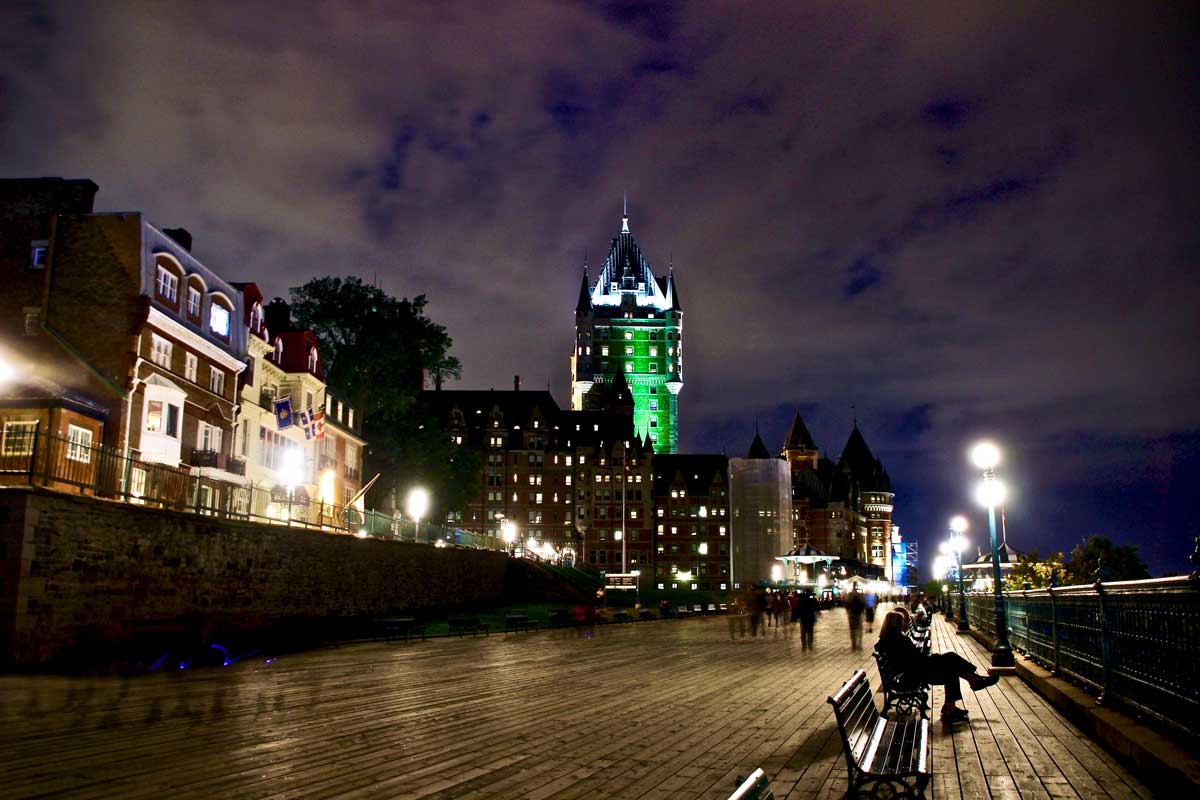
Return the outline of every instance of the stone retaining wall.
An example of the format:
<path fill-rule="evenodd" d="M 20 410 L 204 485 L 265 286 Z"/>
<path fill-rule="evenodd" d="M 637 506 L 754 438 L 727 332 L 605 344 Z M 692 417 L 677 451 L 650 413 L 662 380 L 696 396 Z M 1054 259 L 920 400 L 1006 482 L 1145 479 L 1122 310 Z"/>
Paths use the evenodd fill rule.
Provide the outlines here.
<path fill-rule="evenodd" d="M 117 642 L 130 636 L 130 620 L 191 621 L 233 632 L 262 629 L 287 619 L 350 618 L 464 604 L 494 602 L 504 597 L 510 560 L 501 553 L 368 539 L 254 523 L 231 521 L 31 489 L 0 489 L 0 664 L 22 667 L 46 664 L 68 656 L 84 642 Z"/>

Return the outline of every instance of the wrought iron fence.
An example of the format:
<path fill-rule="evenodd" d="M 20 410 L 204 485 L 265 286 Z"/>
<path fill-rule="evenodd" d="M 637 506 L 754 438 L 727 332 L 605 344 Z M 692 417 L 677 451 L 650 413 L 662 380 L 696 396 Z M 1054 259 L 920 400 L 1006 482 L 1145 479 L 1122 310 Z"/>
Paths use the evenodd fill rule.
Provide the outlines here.
<path fill-rule="evenodd" d="M 158 463 L 127 456 L 116 449 L 30 427 L 7 430 L 0 444 L 0 485 L 31 485 L 144 506 L 169 509 L 225 519 L 240 520 L 445 546 L 452 545 L 502 550 L 506 547 L 499 537 L 405 519 L 396 514 L 312 500 L 301 487 L 260 486 L 213 477 L 210 473 L 213 468 L 238 476 L 238 470 L 227 469 L 226 458 L 203 452 L 192 468 Z"/>
<path fill-rule="evenodd" d="M 1200 584 L 1195 578 L 1180 577 L 1006 592 L 1010 644 L 1035 661 L 1099 692 L 1102 701 L 1117 698 L 1141 711 L 1200 735 Z M 990 593 L 968 594 L 968 618 L 972 626 L 994 640 L 995 636 L 994 596 Z"/>

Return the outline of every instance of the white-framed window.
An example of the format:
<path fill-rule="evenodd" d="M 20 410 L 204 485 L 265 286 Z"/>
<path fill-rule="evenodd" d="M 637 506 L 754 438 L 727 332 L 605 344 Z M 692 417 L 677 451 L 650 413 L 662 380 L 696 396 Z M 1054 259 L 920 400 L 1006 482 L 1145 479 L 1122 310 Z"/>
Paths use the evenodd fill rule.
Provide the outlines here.
<path fill-rule="evenodd" d="M 317 350 L 314 346 L 310 351 L 308 358 L 308 371 L 313 372 L 317 371 L 318 358 L 318 354 Z"/>
<path fill-rule="evenodd" d="M 250 327 L 252 330 L 256 330 L 262 325 L 262 307 L 260 303 L 255 302 L 252 307 L 250 317 Z"/>
<path fill-rule="evenodd" d="M 199 429 L 197 437 L 198 447 L 201 451 L 221 452 L 222 437 L 223 431 L 221 428 L 203 422 L 199 424 Z"/>
<path fill-rule="evenodd" d="M 173 303 L 177 301 L 178 293 L 178 285 L 179 277 L 161 265 L 157 269 L 157 294 Z"/>
<path fill-rule="evenodd" d="M 650 362 L 649 367 L 649 371 L 652 373 L 657 373 L 658 369 L 658 364 L 655 362 Z"/>
<path fill-rule="evenodd" d="M 38 424 L 36 420 L 6 420 L 3 425 L 3 429 L 0 435 L 0 455 L 7 456 L 14 456 L 31 455 L 33 451 L 34 439 Z"/>
<path fill-rule="evenodd" d="M 346 441 L 345 448 L 345 465 L 353 469 L 356 469 L 358 465 L 358 453 L 359 453 L 357 445 Z"/>
<path fill-rule="evenodd" d="M 160 433 L 178 439 L 179 431 L 179 407 L 175 405 L 158 400 L 148 401 L 145 427 L 145 431 Z"/>
<path fill-rule="evenodd" d="M 634 356 L 634 350 L 633 346 L 625 346 L 625 356 Z"/>
<path fill-rule="evenodd" d="M 68 460 L 84 463 L 91 463 L 91 450 L 93 435 L 91 430 L 73 425 L 68 425 L 68 447 L 66 456 Z"/>
<path fill-rule="evenodd" d="M 628 373 L 633 373 L 633 366 L 634 366 L 632 362 L 625 362 L 624 367 L 624 371 Z"/>
<path fill-rule="evenodd" d="M 210 318 L 209 325 L 211 332 L 220 337 L 228 338 L 230 327 L 230 313 L 227 308 L 215 302 L 210 305 Z"/>
<path fill-rule="evenodd" d="M 202 298 L 201 292 L 194 286 L 189 286 L 187 290 L 187 314 L 192 317 L 196 318 L 200 317 Z"/>
<path fill-rule="evenodd" d="M 189 352 L 185 354 L 185 377 L 194 383 L 197 382 L 198 368 L 198 358 L 192 353 Z"/>
<path fill-rule="evenodd" d="M 631 340 L 635 337 L 632 331 L 628 330 L 624 332 L 624 338 L 627 340 Z"/>
<path fill-rule="evenodd" d="M 657 357 L 658 353 L 658 349 L 657 346 L 649 346 L 649 357 Z"/>
<path fill-rule="evenodd" d="M 608 356 L 609 354 L 609 347 L 606 345 L 602 345 L 601 348 L 601 355 L 604 356 Z"/>
<path fill-rule="evenodd" d="M 147 471 L 145 468 L 133 467 L 130 472 L 130 495 L 134 502 L 138 502 L 145 494 L 146 490 L 147 476 Z"/>
<path fill-rule="evenodd" d="M 224 371 L 214 366 L 210 366 L 209 383 L 209 388 L 213 393 L 223 397 L 225 385 L 225 375 Z"/>
<path fill-rule="evenodd" d="M 23 331 L 25 336 L 35 336 L 39 334 L 41 326 L 40 323 L 40 308 L 31 306 L 23 308 Z"/>
<path fill-rule="evenodd" d="M 173 348 L 173 343 L 157 334 L 152 333 L 151 352 L 151 361 L 170 370 Z"/>
<path fill-rule="evenodd" d="M 650 399 L 649 402 L 649 411 L 658 411 L 658 403 L 657 399 Z"/>
<path fill-rule="evenodd" d="M 274 359 L 276 364 L 280 364 L 283 352 L 283 344 L 282 339 L 277 339 L 275 343 L 274 354 Z"/>

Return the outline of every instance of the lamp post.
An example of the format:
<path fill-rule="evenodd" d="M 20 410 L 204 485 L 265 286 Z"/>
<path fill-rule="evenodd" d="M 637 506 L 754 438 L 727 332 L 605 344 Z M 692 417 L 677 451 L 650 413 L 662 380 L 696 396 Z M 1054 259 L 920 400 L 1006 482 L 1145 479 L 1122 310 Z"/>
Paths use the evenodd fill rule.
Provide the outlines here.
<path fill-rule="evenodd" d="M 1003 591 L 995 516 L 995 508 L 1004 502 L 1006 488 L 996 479 L 994 470 L 1000 459 L 1000 453 L 997 447 L 989 442 L 981 442 L 972 449 L 971 456 L 973 463 L 983 471 L 983 482 L 977 487 L 976 497 L 980 504 L 987 507 L 992 561 L 996 635 L 991 660 L 992 668 L 1008 669 L 1014 667 L 1015 661 L 1008 637 L 1007 612 Z"/>
<path fill-rule="evenodd" d="M 415 527 L 414 539 L 419 541 L 420 535 L 420 520 L 428 511 L 430 499 L 429 492 L 425 489 L 418 486 L 409 491 L 406 497 L 406 513 L 414 519 Z"/>
<path fill-rule="evenodd" d="M 509 519 L 504 519 L 501 524 L 501 530 L 502 538 L 505 543 L 507 550 L 511 556 L 518 533 L 516 523 Z"/>
<path fill-rule="evenodd" d="M 281 466 L 279 473 L 285 484 L 288 498 L 286 517 L 286 524 L 290 527 L 292 519 L 292 510 L 295 487 L 303 480 L 303 455 L 297 447 L 289 447 L 283 453 Z"/>
<path fill-rule="evenodd" d="M 968 546 L 963 534 L 968 526 L 968 521 L 963 515 L 957 515 L 951 519 L 949 524 L 951 532 L 950 547 L 955 554 L 956 560 L 959 601 L 957 631 L 964 634 L 969 632 L 965 594 L 965 585 L 962 567 L 962 552 Z"/>

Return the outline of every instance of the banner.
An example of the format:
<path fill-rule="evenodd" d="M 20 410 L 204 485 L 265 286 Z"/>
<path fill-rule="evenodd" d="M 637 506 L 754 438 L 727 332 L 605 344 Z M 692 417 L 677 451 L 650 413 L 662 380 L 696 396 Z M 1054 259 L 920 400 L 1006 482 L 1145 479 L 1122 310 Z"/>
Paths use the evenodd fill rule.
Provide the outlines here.
<path fill-rule="evenodd" d="M 297 417 L 298 424 L 303 430 L 305 434 L 306 440 L 320 440 L 324 438 L 324 408 L 315 412 L 311 407 L 305 411 L 298 412 Z"/>
<path fill-rule="evenodd" d="M 274 401 L 274 411 L 277 421 L 277 430 L 283 430 L 293 426 L 293 414 L 289 395 Z"/>

